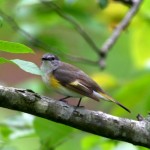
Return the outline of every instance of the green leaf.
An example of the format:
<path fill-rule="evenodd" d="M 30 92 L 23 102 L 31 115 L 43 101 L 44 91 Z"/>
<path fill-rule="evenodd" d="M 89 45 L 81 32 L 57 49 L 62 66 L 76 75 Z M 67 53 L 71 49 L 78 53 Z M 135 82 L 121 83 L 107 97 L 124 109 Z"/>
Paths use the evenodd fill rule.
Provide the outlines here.
<path fill-rule="evenodd" d="M 150 44 L 149 37 L 150 33 L 149 26 L 149 22 L 147 22 L 143 20 L 141 20 L 140 23 L 140 29 L 139 31 L 139 26 L 135 29 L 132 35 L 132 39 L 130 40 L 131 42 L 131 51 L 134 63 L 137 68 L 150 68 Z"/>
<path fill-rule="evenodd" d="M 143 113 L 147 114 L 147 111 L 149 111 L 150 105 L 150 95 L 149 91 L 150 87 L 150 71 L 147 71 L 139 75 L 135 76 L 123 85 L 122 86 L 117 92 L 115 96 L 115 97 L 120 103 L 124 104 L 127 108 L 131 109 L 132 116 L 133 115 L 140 113 L 144 114 Z M 123 110 L 118 107 L 115 107 L 114 112 L 116 114 L 121 114 L 122 111 L 124 114 Z"/>
<path fill-rule="evenodd" d="M 85 150 L 100 149 L 101 140 L 98 136 L 92 135 L 87 135 L 86 137 L 85 135 L 85 139 L 84 137 L 81 142 L 83 150 L 84 149 Z"/>
<path fill-rule="evenodd" d="M 10 60 L 16 64 L 17 65 L 23 70 L 32 74 L 41 75 L 41 72 L 38 66 L 32 62 L 22 60 L 18 59 L 17 59 Z"/>
<path fill-rule="evenodd" d="M 100 138 L 100 137 L 95 135 L 91 135 L 87 134 L 81 141 L 82 147 L 82 149 L 87 150 L 97 150 L 95 149 L 99 150 L 97 149 L 103 150 L 107 149 L 112 150 L 110 149 L 115 149 L 115 142 L 105 138 Z"/>
<path fill-rule="evenodd" d="M 1 130 L 0 134 L 0 138 L 1 136 L 4 141 L 9 139 L 9 137 L 12 132 L 12 130 L 6 125 L 1 123 L 0 128 Z"/>
<path fill-rule="evenodd" d="M 70 135 L 74 130 L 73 128 L 63 125 L 50 121 L 49 121 L 45 119 L 40 118 L 36 118 L 34 122 L 34 125 L 36 133 L 38 134 L 41 140 L 42 146 L 42 148 L 40 149 L 44 150 L 56 148 L 54 147 L 57 146 L 64 141 L 66 141 L 66 138 L 70 139 Z"/>
<path fill-rule="evenodd" d="M 99 3 L 100 8 L 104 9 L 108 4 L 108 0 L 98 0 L 98 5 Z"/>
<path fill-rule="evenodd" d="M 0 64 L 6 63 L 10 63 L 10 60 L 8 60 L 2 57 L 0 57 Z"/>
<path fill-rule="evenodd" d="M 0 39 L 0 51 L 3 51 L 11 53 L 34 53 L 34 51 L 30 48 L 22 44 L 18 43 L 11 42 L 5 41 L 1 41 Z"/>
<path fill-rule="evenodd" d="M 17 65 L 17 66 L 23 70 L 32 74 L 39 75 L 41 75 L 41 72 L 38 66 L 32 62 L 22 60 L 18 59 L 9 60 L 1 57 L 0 60 L 0 64 L 5 63 L 13 63 Z"/>
<path fill-rule="evenodd" d="M 40 145 L 38 137 L 35 135 L 27 137 L 26 137 L 14 139 L 15 140 L 11 140 L 10 145 L 11 145 L 17 149 L 15 150 L 39 150 L 39 147 Z M 13 149 L 8 149 L 11 150 Z"/>

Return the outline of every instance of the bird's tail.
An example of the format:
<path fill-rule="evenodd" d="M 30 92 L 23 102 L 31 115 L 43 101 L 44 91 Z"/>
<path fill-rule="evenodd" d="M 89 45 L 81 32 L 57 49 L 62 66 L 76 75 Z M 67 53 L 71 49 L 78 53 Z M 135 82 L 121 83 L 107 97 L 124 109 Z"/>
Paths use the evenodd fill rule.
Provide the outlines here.
<path fill-rule="evenodd" d="M 116 103 L 118 105 L 130 113 L 132 112 L 127 108 L 117 101 L 115 100 L 110 96 L 105 93 L 103 93 L 101 92 L 100 94 L 103 98 L 104 99 L 108 101 Z"/>

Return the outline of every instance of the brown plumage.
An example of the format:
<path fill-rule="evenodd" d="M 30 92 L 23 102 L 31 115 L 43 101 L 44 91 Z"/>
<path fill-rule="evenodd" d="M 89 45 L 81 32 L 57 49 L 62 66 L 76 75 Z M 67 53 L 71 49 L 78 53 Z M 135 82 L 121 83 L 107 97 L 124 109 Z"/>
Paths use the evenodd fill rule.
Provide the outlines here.
<path fill-rule="evenodd" d="M 93 91 L 95 91 L 99 93 L 105 98 L 106 98 L 105 100 L 113 102 L 125 109 L 125 110 L 129 112 L 131 111 L 117 101 L 115 100 L 104 92 L 100 86 L 86 74 L 81 70 L 80 70 L 76 67 L 72 65 L 62 62 L 62 64 L 56 69 L 52 72 L 54 76 L 59 82 L 62 86 L 69 88 L 71 90 L 81 94 L 82 95 L 89 97 L 97 101 L 101 100 L 100 99 L 94 95 L 93 96 Z M 76 82 L 77 81 L 82 84 L 75 84 L 77 85 L 71 84 L 75 82 Z"/>
<path fill-rule="evenodd" d="M 60 93 L 68 97 L 65 98 L 72 97 L 78 97 L 81 99 L 80 100 L 78 104 L 78 107 L 80 103 L 83 96 L 85 96 L 97 101 L 98 101 L 101 99 L 103 99 L 107 101 L 113 102 L 120 106 L 127 111 L 129 112 L 131 111 L 117 101 L 115 100 L 103 91 L 101 87 L 85 73 L 83 71 L 76 67 L 70 64 L 60 61 L 59 58 L 52 54 L 44 54 L 42 58 L 42 62 L 41 69 L 43 73 L 43 79 L 46 83 L 51 85 L 53 87 Z"/>
<path fill-rule="evenodd" d="M 92 95 L 91 95 L 93 91 L 93 90 L 97 92 L 102 92 L 103 94 L 103 90 L 99 87 L 97 83 L 90 78 L 89 78 L 87 74 L 86 74 L 82 71 L 80 70 L 76 67 L 69 64 L 67 64 L 63 62 L 62 61 L 62 65 L 60 66 L 55 70 L 53 72 L 54 77 L 60 82 L 60 84 L 66 87 L 70 88 L 70 89 L 80 93 L 81 94 L 85 96 L 91 97 L 93 99 Z M 77 79 L 83 86 L 84 84 L 84 87 L 80 85 L 75 86 L 71 85 L 71 83 L 75 82 Z M 98 99 L 94 98 L 95 100 L 99 101 Z M 67 66 L 67 70 L 63 68 L 66 68 Z M 70 84 L 68 84 L 69 82 Z"/>

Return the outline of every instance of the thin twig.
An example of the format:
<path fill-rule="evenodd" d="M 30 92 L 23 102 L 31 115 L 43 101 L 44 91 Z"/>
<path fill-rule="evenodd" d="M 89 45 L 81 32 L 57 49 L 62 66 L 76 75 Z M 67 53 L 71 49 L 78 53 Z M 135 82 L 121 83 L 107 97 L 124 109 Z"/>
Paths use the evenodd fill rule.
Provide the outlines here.
<path fill-rule="evenodd" d="M 14 31 L 19 32 L 26 37 L 27 37 L 27 41 L 28 39 L 30 46 L 32 43 L 32 47 L 34 44 L 34 46 L 47 50 L 53 51 L 57 51 L 57 49 L 53 47 L 51 47 L 45 43 L 34 37 L 19 26 L 15 20 L 10 16 L 9 16 L 0 9 L 0 14 L 2 18 L 3 16 L 3 18 L 7 23 L 8 21 L 8 23 Z"/>
<path fill-rule="evenodd" d="M 29 42 L 29 43 L 32 47 L 33 45 L 39 48 L 41 48 L 47 51 L 47 50 L 51 52 L 59 54 L 59 50 L 57 48 L 50 46 L 38 39 L 32 36 L 26 31 L 20 27 L 14 19 L 10 16 L 9 16 L 6 14 L 0 9 L 0 14 L 7 23 L 8 21 L 8 23 L 14 31 L 19 32 L 26 37 Z M 65 53 L 61 51 L 60 54 L 62 55 L 69 60 L 78 61 L 78 62 L 82 62 L 86 63 L 90 65 L 95 65 L 99 62 L 94 61 L 84 58 L 74 56 L 66 54 Z"/>
<path fill-rule="evenodd" d="M 73 57 L 67 57 L 69 56 L 62 52 L 60 53 L 64 55 L 64 57 L 65 57 L 75 61 L 84 62 L 85 62 L 91 65 L 99 63 L 99 66 L 102 68 L 106 67 L 105 66 L 105 59 L 107 54 L 110 49 L 115 43 L 119 37 L 119 34 L 120 36 L 122 30 L 127 26 L 133 17 L 137 12 L 139 8 L 142 1 L 143 0 L 136 0 L 132 1 L 134 2 L 132 6 L 124 18 L 116 28 L 112 34 L 106 41 L 99 50 L 99 48 L 98 48 L 94 42 L 90 37 L 83 29 L 74 18 L 73 18 L 69 15 L 63 12 L 60 7 L 58 7 L 55 3 L 51 2 L 47 2 L 44 0 L 40 0 L 42 3 L 49 7 L 53 9 L 56 13 L 67 21 L 71 23 L 81 35 L 93 49 L 98 55 L 100 57 L 100 61 L 93 61 L 83 58 L 76 57 L 72 56 Z M 18 31 L 27 37 L 28 41 L 36 46 L 46 50 L 48 50 L 52 52 L 58 52 L 58 49 L 54 47 L 52 47 L 41 41 L 33 37 L 27 32 L 21 28 L 19 26 L 13 18 L 7 15 L 1 10 L 0 9 L 0 14 L 9 24 L 15 31 Z"/>
<path fill-rule="evenodd" d="M 92 47 L 95 52 L 99 55 L 99 48 L 96 44 L 92 39 L 79 24 L 73 17 L 69 15 L 64 12 L 63 11 L 61 8 L 51 1 L 40 0 L 41 2 L 42 3 L 46 6 L 54 10 L 59 16 L 63 18 L 74 26 L 77 31 L 78 31 L 88 44 Z"/>
<path fill-rule="evenodd" d="M 79 57 L 75 56 L 74 56 L 67 54 L 68 57 L 65 58 L 69 58 L 67 59 L 71 60 L 81 63 L 85 63 L 93 66 L 97 66 L 98 62 L 99 61 L 95 61 L 91 60 L 81 57 L 77 56 Z"/>
<path fill-rule="evenodd" d="M 105 59 L 107 54 L 110 49 L 115 43 L 119 37 L 121 33 L 121 32 L 129 23 L 137 12 L 142 1 L 143 0 L 134 0 L 132 6 L 126 15 L 120 23 L 116 28 L 112 34 L 106 41 L 99 50 L 99 48 L 98 48 L 94 42 L 89 36 L 77 22 L 76 20 L 75 20 L 69 15 L 63 12 L 59 6 L 58 6 L 54 3 L 50 1 L 48 2 L 44 0 L 40 0 L 41 2 L 47 6 L 52 9 L 60 16 L 69 22 L 74 25 L 74 26 L 81 35 L 93 49 L 98 55 L 100 57 L 99 66 L 102 68 L 106 67 L 105 66 Z M 92 62 L 92 64 L 94 63 L 95 65 L 95 62 Z M 81 60 L 79 59 L 78 59 L 79 61 Z"/>
<path fill-rule="evenodd" d="M 100 53 L 101 59 L 99 63 L 105 65 L 105 58 L 107 54 L 110 49 L 115 43 L 119 37 L 121 33 L 121 31 L 125 29 L 129 24 L 132 19 L 139 9 L 140 5 L 141 4 L 143 0 L 134 0 L 134 2 L 132 6 L 127 13 L 123 19 L 115 29 L 112 34 L 106 41 L 102 46 L 100 49 Z"/>

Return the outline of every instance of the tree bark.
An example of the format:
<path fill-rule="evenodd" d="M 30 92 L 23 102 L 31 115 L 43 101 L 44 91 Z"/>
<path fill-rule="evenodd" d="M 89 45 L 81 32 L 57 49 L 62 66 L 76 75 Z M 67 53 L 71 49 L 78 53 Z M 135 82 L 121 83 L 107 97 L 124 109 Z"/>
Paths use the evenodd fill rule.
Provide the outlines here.
<path fill-rule="evenodd" d="M 132 120 L 125 118 L 121 118 L 114 116 L 98 111 L 94 111 L 88 110 L 84 108 L 77 108 L 69 105 L 63 102 L 54 100 L 50 98 L 43 96 L 41 96 L 28 89 L 21 89 L 10 87 L 6 87 L 0 86 L 0 107 L 8 108 L 9 109 L 16 110 L 24 112 L 50 120 L 60 123 L 91 133 L 112 139 L 124 141 L 131 143 L 135 145 L 143 146 L 149 148 L 150 148 L 150 118 L 145 119 L 141 121 Z"/>

